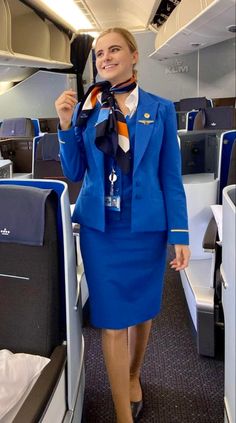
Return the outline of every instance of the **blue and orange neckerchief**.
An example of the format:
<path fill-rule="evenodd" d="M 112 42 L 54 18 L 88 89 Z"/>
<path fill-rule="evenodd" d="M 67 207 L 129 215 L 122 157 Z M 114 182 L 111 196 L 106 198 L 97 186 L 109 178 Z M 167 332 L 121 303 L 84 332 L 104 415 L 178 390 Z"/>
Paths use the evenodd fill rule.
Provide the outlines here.
<path fill-rule="evenodd" d="M 106 81 L 99 82 L 89 87 L 89 88 L 80 104 L 77 119 L 77 126 L 81 126 L 85 125 L 91 113 L 98 101 L 98 96 L 101 92 L 101 104 L 98 117 L 96 124 L 96 136 L 95 145 L 104 153 L 114 158 L 121 169 L 123 173 L 127 174 L 130 170 L 131 165 L 130 144 L 128 129 L 124 115 L 121 111 L 115 99 L 114 94 L 118 94 L 131 91 L 136 87 L 137 83 L 135 78 L 133 75 L 131 78 L 117 85 L 111 86 L 110 82 Z"/>

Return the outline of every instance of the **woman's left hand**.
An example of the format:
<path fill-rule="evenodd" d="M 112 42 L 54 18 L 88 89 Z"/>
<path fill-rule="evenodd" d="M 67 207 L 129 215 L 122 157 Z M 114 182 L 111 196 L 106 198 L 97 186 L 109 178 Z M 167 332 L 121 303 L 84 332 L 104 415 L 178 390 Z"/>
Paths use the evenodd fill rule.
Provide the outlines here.
<path fill-rule="evenodd" d="M 170 263 L 171 268 L 175 269 L 177 271 L 182 270 L 188 266 L 189 261 L 191 253 L 189 248 L 188 245 L 180 245 L 177 244 L 174 246 L 175 250 L 175 257 Z"/>

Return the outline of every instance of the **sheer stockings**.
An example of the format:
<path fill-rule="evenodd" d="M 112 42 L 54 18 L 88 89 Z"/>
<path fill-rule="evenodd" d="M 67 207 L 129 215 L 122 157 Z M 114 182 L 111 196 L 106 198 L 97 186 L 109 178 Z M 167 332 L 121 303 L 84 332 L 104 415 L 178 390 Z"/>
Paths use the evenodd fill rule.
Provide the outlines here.
<path fill-rule="evenodd" d="M 140 373 L 149 336 L 152 322 L 150 320 L 141 324 L 125 329 L 118 330 L 102 329 L 102 346 L 105 363 L 111 388 L 113 400 L 116 412 L 118 423 L 133 423 L 131 412 L 130 403 L 132 401 L 140 401 L 142 398 L 142 393 L 139 379 L 140 377 Z"/>

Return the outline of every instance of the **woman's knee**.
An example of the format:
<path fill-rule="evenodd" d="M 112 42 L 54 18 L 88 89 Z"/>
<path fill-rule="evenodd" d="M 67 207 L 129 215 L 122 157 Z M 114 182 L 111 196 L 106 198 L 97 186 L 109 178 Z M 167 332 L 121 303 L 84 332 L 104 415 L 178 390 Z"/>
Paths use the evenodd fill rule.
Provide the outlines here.
<path fill-rule="evenodd" d="M 120 339 L 124 337 L 127 337 L 127 333 L 128 329 L 126 328 L 124 329 L 102 329 L 102 334 L 103 338 L 114 340 L 116 340 Z"/>

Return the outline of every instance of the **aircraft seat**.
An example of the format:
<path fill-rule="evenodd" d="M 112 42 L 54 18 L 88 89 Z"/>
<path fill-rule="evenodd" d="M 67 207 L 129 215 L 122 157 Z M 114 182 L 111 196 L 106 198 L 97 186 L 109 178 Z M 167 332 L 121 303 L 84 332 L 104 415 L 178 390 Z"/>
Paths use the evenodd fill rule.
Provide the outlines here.
<path fill-rule="evenodd" d="M 34 118 L 32 119 L 31 120 L 34 126 L 34 136 L 39 136 L 41 132 L 39 119 Z"/>
<path fill-rule="evenodd" d="M 222 257 L 222 261 L 220 269 L 222 282 L 222 300 L 224 313 L 225 327 L 225 375 L 224 394 L 225 416 L 225 422 L 230 423 L 234 423 L 236 419 L 235 396 L 236 398 L 236 283 L 236 266 L 235 268 L 236 259 L 236 184 L 232 184 L 224 188 L 223 193 L 223 220 L 222 224 L 223 228 Z"/>
<path fill-rule="evenodd" d="M 59 119 L 56 117 L 54 118 L 39 118 L 39 122 L 40 130 L 41 133 L 56 133 L 58 128 Z"/>
<path fill-rule="evenodd" d="M 177 126 L 178 130 L 185 131 L 189 131 L 193 130 L 195 116 L 197 115 L 198 111 L 199 110 L 194 110 L 190 111 L 176 111 L 177 122 Z"/>
<path fill-rule="evenodd" d="M 8 119 L 4 119 L 0 128 L 0 138 L 21 137 L 33 137 L 35 134 L 34 124 L 30 118 L 10 118 Z"/>
<path fill-rule="evenodd" d="M 226 106 L 219 106 L 221 107 L 204 108 L 199 111 L 196 116 L 194 121 L 193 130 L 213 129 L 230 130 L 236 129 L 236 110 L 234 107 Z"/>
<path fill-rule="evenodd" d="M 179 134 L 181 143 L 182 165 L 183 181 L 186 194 L 189 219 L 191 259 L 188 268 L 180 272 L 182 282 L 191 317 L 196 331 L 197 343 L 197 347 L 199 354 L 210 356 L 215 356 L 215 284 L 214 280 L 216 257 L 216 234 L 215 232 L 214 248 L 205 248 L 207 252 L 203 249 L 202 244 L 208 224 L 212 216 L 211 205 L 219 203 L 219 190 L 221 174 L 227 175 L 229 170 L 223 167 L 229 165 L 229 161 L 223 164 L 222 158 L 226 156 L 224 150 L 227 149 L 227 154 L 229 154 L 235 138 L 235 131 L 224 132 L 215 131 L 200 131 L 198 135 L 196 130 L 190 133 Z"/>
<path fill-rule="evenodd" d="M 80 182 L 75 183 L 68 180 L 63 174 L 61 166 L 59 151 L 59 143 L 57 133 L 46 133 L 34 138 L 33 147 L 32 167 L 33 171 L 33 178 L 54 179 L 61 180 L 67 183 L 69 192 L 70 203 L 73 204 L 75 203 L 79 193 L 82 183 Z"/>
<path fill-rule="evenodd" d="M 178 102 L 175 103 L 176 112 L 177 120 L 177 126 L 178 130 L 185 131 L 189 131 L 193 130 L 195 118 L 198 113 L 200 109 L 205 108 L 203 109 L 212 107 L 212 102 L 211 100 L 206 98 L 207 97 L 196 97 L 192 98 L 186 98 L 182 99 Z"/>
<path fill-rule="evenodd" d="M 179 111 L 180 111 L 180 102 L 179 101 L 175 101 L 174 104 L 174 105 L 176 112 Z"/>
<path fill-rule="evenodd" d="M 84 389 L 84 342 L 82 334 L 81 307 L 81 288 L 77 281 L 75 249 L 73 239 L 68 191 L 67 185 L 61 181 L 24 179 L 26 180 L 2 179 L 0 183 L 0 200 L 2 205 L 0 211 L 1 222 L 0 241 L 0 348 L 9 350 L 15 354 L 22 353 L 50 358 L 50 362 L 44 368 L 22 404 L 18 403 L 15 416 L 10 415 L 10 421 L 32 423 L 38 421 L 45 423 L 70 421 L 76 423 L 81 421 Z"/>
<path fill-rule="evenodd" d="M 228 106 L 236 107 L 236 97 L 223 97 L 221 98 L 212 98 L 213 106 L 213 107 Z"/>
<path fill-rule="evenodd" d="M 186 98 L 180 99 L 179 103 L 179 107 L 180 111 L 185 111 L 198 110 L 204 108 L 212 107 L 212 103 L 211 99 L 207 99 L 206 97 L 193 97 L 189 98 Z"/>
<path fill-rule="evenodd" d="M 35 128 L 34 124 L 31 119 L 27 118 L 16 118 L 12 119 L 4 119 L 0 128 L 0 146 L 1 156 L 6 160 L 11 160 L 13 165 L 13 178 L 20 177 L 26 177 L 30 178 L 32 170 L 32 151 L 33 139 L 35 135 Z"/>
<path fill-rule="evenodd" d="M 212 284 L 215 290 L 215 323 L 224 330 L 224 319 L 222 311 L 222 286 L 220 272 L 220 267 L 222 259 L 222 240 L 223 236 L 222 231 L 222 194 L 225 187 L 229 185 L 236 184 L 236 131 L 231 131 L 225 134 L 225 142 L 227 139 L 227 142 L 222 150 L 221 167 L 221 179 L 219 201 L 219 205 L 217 206 L 216 212 L 209 222 L 203 241 L 203 249 L 208 252 L 211 251 L 214 255 L 214 266 L 212 278 Z M 225 149 L 226 154 L 223 154 Z M 229 161 L 227 156 L 227 155 L 229 156 Z"/>
<path fill-rule="evenodd" d="M 33 178 L 37 178 L 61 180 L 67 184 L 71 206 L 71 212 L 72 212 L 82 184 L 82 182 L 73 182 L 69 180 L 64 176 L 61 165 L 59 153 L 59 145 L 57 133 L 46 133 L 34 138 L 33 147 L 33 151 L 32 168 Z M 84 306 L 88 298 L 88 289 L 83 267 L 80 251 L 79 225 L 73 224 L 73 231 L 77 255 L 76 254 L 77 264 L 77 272 L 78 282 L 81 281 L 82 301 L 82 306 Z"/>

